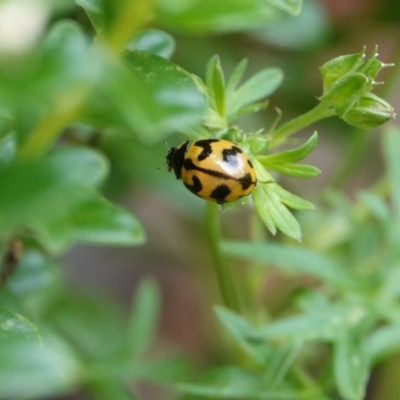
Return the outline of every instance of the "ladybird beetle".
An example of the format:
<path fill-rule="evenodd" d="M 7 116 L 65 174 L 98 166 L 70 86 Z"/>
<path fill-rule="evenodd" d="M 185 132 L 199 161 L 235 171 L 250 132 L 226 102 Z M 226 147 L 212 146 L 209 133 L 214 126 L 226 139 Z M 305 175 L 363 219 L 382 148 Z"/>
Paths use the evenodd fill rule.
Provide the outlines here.
<path fill-rule="evenodd" d="M 249 195 L 257 183 L 257 179 L 253 165 L 244 151 L 235 144 L 226 140 L 214 139 L 205 139 L 196 141 L 191 144 L 187 141 L 177 147 L 170 148 L 166 157 L 168 167 L 168 171 L 173 170 L 178 180 L 181 179 L 188 190 L 203 199 L 221 204 L 234 201 L 244 196 Z"/>

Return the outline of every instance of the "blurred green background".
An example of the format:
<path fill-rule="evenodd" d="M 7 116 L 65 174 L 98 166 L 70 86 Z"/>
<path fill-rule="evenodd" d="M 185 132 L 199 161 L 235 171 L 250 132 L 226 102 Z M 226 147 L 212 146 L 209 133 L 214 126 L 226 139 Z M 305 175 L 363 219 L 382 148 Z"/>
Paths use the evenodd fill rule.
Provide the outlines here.
<path fill-rule="evenodd" d="M 161 139 L 147 144 L 140 136 L 111 131 L 95 131 L 79 125 L 69 127 L 61 139 L 73 143 L 86 143 L 100 150 L 110 161 L 110 173 L 101 188 L 107 198 L 133 212 L 142 223 L 147 234 L 146 244 L 136 247 L 105 247 L 77 244 L 56 261 L 63 267 L 54 271 L 54 276 L 43 277 L 50 282 L 68 281 L 64 291 L 45 312 L 46 318 L 85 353 L 96 347 L 96 324 L 111 337 L 120 335 L 119 323 L 125 320 L 138 284 L 143 278 L 151 276 L 159 283 L 162 301 L 158 338 L 152 343 L 149 358 L 183 353 L 198 368 L 222 360 L 226 349 L 222 348 L 210 308 L 220 301 L 203 226 L 203 201 L 190 194 L 167 170 L 165 164 L 166 147 Z M 223 23 L 203 28 L 174 24 L 167 18 L 149 22 L 148 26 L 164 30 L 175 39 L 176 45 L 171 60 L 187 71 L 203 78 L 206 64 L 213 55 L 218 54 L 227 76 L 244 57 L 249 61 L 248 76 L 266 67 L 280 67 L 285 75 L 283 84 L 271 98 L 267 110 L 240 120 L 240 126 L 249 131 L 268 128 L 277 116 L 276 107 L 283 111 L 283 122 L 314 107 L 321 92 L 321 79 L 318 67 L 335 56 L 358 52 L 366 45 L 369 52 L 378 44 L 381 61 L 389 63 L 397 61 L 397 66 L 384 70 L 379 79 L 388 83 L 375 90 L 398 110 L 400 102 L 400 0 L 305 0 L 301 14 L 297 17 L 286 15 L 274 22 L 253 29 L 225 29 Z M 326 188 L 342 190 L 351 198 L 355 198 L 358 192 L 375 184 L 384 172 L 378 130 L 365 133 L 349 126 L 334 117 L 319 123 L 312 129 L 319 131 L 319 144 L 307 161 L 323 171 L 317 179 L 304 181 L 284 177 L 281 184 L 296 194 L 314 202 L 318 208 L 323 208 Z M 9 2 L 3 0 L 0 4 L 0 54 L 9 58 L 18 49 L 35 45 L 35 34 L 39 37 L 53 24 L 66 18 L 77 21 L 91 37 L 93 29 L 85 12 L 72 1 L 30 3 L 30 18 L 19 23 L 31 25 L 23 38 L 10 37 L 2 13 Z M 400 365 L 400 356 L 395 356 L 375 368 L 368 389 L 367 400 L 396 400 L 400 398 L 400 383 L 397 378 Z M 302 285 L 296 278 L 270 274 L 265 282 L 269 293 L 262 301 L 272 312 L 281 310 L 289 299 Z M 222 213 L 222 225 L 225 236 L 230 239 L 245 239 L 256 225 L 250 207 L 244 206 Z M 142 383 L 134 387 L 139 399 L 159 400 L 175 398 L 175 394 L 161 386 Z M 304 244 L 319 240 L 312 236 L 313 217 L 309 211 L 299 216 L 304 236 Z M 78 388 L 76 393 L 53 397 L 60 399 L 85 399 L 92 398 Z M 179 144 L 186 139 L 176 133 L 165 138 L 170 146 Z M 291 139 L 293 144 L 301 143 L 313 133 L 308 129 Z M 94 321 L 89 330 L 74 331 L 90 315 Z M 39 295 L 30 301 L 44 301 Z M 77 308 L 83 312 L 80 317 L 76 312 Z M 287 240 L 278 235 L 277 240 Z"/>

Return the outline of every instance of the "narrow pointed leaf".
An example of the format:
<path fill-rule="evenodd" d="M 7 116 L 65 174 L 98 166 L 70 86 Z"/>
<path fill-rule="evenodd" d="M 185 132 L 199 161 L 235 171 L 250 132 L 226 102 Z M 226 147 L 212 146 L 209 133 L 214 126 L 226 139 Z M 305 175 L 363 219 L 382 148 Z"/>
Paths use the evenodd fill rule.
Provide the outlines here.
<path fill-rule="evenodd" d="M 251 357 L 251 359 L 259 365 L 265 365 L 269 351 L 264 342 L 249 341 L 249 338 L 255 329 L 242 317 L 225 308 L 220 307 L 216 307 L 214 311 L 220 322 L 234 339 L 239 347 Z"/>
<path fill-rule="evenodd" d="M 296 164 L 290 163 L 278 164 L 267 162 L 262 163 L 266 168 L 271 169 L 284 175 L 292 176 L 298 178 L 313 178 L 319 175 L 321 171 L 317 168 L 313 166 L 304 164 Z"/>
<path fill-rule="evenodd" d="M 295 16 L 299 14 L 302 8 L 302 5 L 303 1 L 301 0 L 262 0 L 266 3 L 276 7 L 281 10 L 289 13 L 290 14 Z"/>
<path fill-rule="evenodd" d="M 229 113 L 233 113 L 245 106 L 257 101 L 265 98 L 274 92 L 281 83 L 283 79 L 283 74 L 279 68 L 267 68 L 254 75 L 250 78 L 234 92 L 232 96 L 229 100 Z"/>
<path fill-rule="evenodd" d="M 314 204 L 291 193 L 284 189 L 279 185 L 275 184 L 274 190 L 279 196 L 282 203 L 291 208 L 297 210 L 311 210 L 315 209 L 315 208 Z"/>
<path fill-rule="evenodd" d="M 235 68 L 227 81 L 226 89 L 227 93 L 227 97 L 229 97 L 234 91 L 238 85 L 243 75 L 246 70 L 248 64 L 248 60 L 247 59 L 243 59 Z"/>
<path fill-rule="evenodd" d="M 334 346 L 334 369 L 335 377 L 339 391 L 345 400 L 358 400 L 364 398 L 366 389 L 366 385 L 369 373 L 369 366 L 359 342 L 350 339 L 350 335 L 344 330 L 341 336 L 336 342 Z"/>
<path fill-rule="evenodd" d="M 216 110 L 221 117 L 225 117 L 225 86 L 224 77 L 220 61 L 218 56 L 214 56 L 210 63 L 210 72 L 207 76 L 207 86 L 211 89 L 213 98 L 215 102 Z"/>
<path fill-rule="evenodd" d="M 297 148 L 274 154 L 263 156 L 258 156 L 257 158 L 264 166 L 264 162 L 281 163 L 290 163 L 302 160 L 306 157 L 312 152 L 316 145 L 318 140 L 318 135 L 316 131 L 304 144 Z"/>
<path fill-rule="evenodd" d="M 139 357 L 146 351 L 157 333 L 157 325 L 160 309 L 160 295 L 158 287 L 154 281 L 147 279 L 141 282 L 136 292 L 131 314 L 128 331 L 124 348 L 125 355 L 128 357 Z"/>
<path fill-rule="evenodd" d="M 353 282 L 347 271 L 338 264 L 323 255 L 301 247 L 285 245 L 285 246 L 273 243 L 228 242 L 225 242 L 222 247 L 224 253 L 231 256 L 258 262 L 263 263 L 267 266 L 274 266 L 285 271 L 311 275 L 336 287 L 351 287 Z"/>
<path fill-rule="evenodd" d="M 269 231 L 274 235 L 276 234 L 277 230 L 272 217 L 269 210 L 267 202 L 267 197 L 263 189 L 258 185 L 252 192 L 252 196 L 255 206 L 258 215 Z"/>
<path fill-rule="evenodd" d="M 394 355 L 400 351 L 400 324 L 398 323 L 392 325 L 380 327 L 375 330 L 366 337 L 363 344 L 364 350 L 368 358 L 372 364 L 374 364 Z"/>
<path fill-rule="evenodd" d="M 294 239 L 299 240 L 301 239 L 301 230 L 300 226 L 298 222 L 293 215 L 281 201 L 279 195 L 272 190 L 264 189 L 266 196 L 267 201 L 265 207 L 268 207 L 270 214 L 275 225 L 278 229 L 288 236 Z"/>
<path fill-rule="evenodd" d="M 153 28 L 149 28 L 142 31 L 138 33 L 128 45 L 126 49 L 133 51 L 137 50 L 149 52 L 164 58 L 169 59 L 172 55 L 175 49 L 175 41 L 173 37 L 167 33 L 158 29 Z"/>
<path fill-rule="evenodd" d="M 290 342 L 299 343 L 314 340 L 331 341 L 335 340 L 340 333 L 348 324 L 348 318 L 349 312 L 348 308 L 331 306 L 321 310 L 284 318 L 270 323 L 255 329 L 252 334 L 254 340 L 267 340 L 275 342 Z"/>

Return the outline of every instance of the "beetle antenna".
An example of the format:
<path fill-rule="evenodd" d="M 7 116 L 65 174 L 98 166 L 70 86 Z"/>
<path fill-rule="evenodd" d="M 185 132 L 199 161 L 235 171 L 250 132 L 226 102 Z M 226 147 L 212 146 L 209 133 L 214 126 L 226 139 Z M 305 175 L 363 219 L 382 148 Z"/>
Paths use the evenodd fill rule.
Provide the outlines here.
<path fill-rule="evenodd" d="M 165 167 L 167 165 L 167 161 L 165 161 L 164 164 L 158 167 L 157 166 L 157 170 L 161 170 L 160 169 Z M 164 140 L 163 142 L 167 149 L 168 152 L 170 149 L 170 148 L 167 142 Z"/>

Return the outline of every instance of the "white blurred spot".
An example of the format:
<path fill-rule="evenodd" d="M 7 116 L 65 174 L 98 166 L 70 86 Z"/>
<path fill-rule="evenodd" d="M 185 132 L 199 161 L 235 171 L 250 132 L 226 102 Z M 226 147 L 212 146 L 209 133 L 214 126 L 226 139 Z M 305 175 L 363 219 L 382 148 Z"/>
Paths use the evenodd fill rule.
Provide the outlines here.
<path fill-rule="evenodd" d="M 20 53 L 25 51 L 35 45 L 45 26 L 48 16 L 48 10 L 42 2 L 31 0 L 9 0 L 0 2 L 0 52 L 15 53 Z"/>

